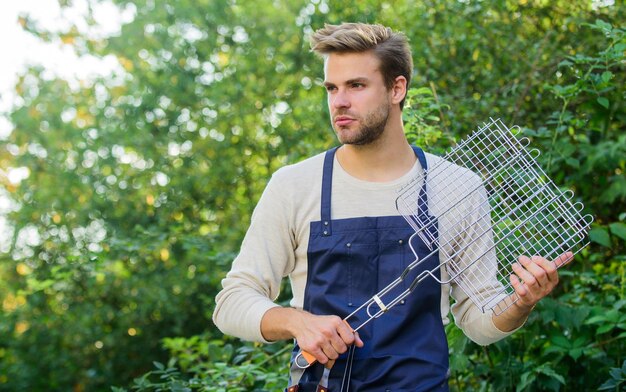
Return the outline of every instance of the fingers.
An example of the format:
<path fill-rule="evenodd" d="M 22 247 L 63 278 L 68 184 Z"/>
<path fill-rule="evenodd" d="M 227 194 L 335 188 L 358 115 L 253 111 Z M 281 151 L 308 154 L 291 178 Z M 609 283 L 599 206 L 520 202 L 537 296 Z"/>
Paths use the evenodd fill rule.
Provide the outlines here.
<path fill-rule="evenodd" d="M 347 323 L 337 316 L 318 316 L 309 314 L 306 318 L 306 322 L 302 324 L 300 332 L 296 338 L 301 348 L 315 357 L 316 360 L 323 364 L 336 359 L 343 353 L 347 351 L 349 346 L 353 344 L 362 347 L 363 343 L 356 333 L 351 328 Z"/>
<path fill-rule="evenodd" d="M 338 328 L 337 331 L 340 339 L 345 348 L 341 353 L 347 351 L 347 346 L 352 345 L 355 341 L 355 333 L 346 321 L 342 320 L 341 324 Z"/>
<path fill-rule="evenodd" d="M 327 357 L 332 360 L 336 359 L 341 354 L 347 351 L 348 347 L 348 344 L 351 344 L 353 339 L 351 333 L 348 338 L 343 338 L 348 336 L 344 330 L 345 328 L 340 325 L 336 331 L 330 333 L 326 336 L 327 340 L 323 344 L 323 350 Z"/>
<path fill-rule="evenodd" d="M 510 275 L 510 280 L 513 287 L 516 293 L 521 297 L 525 297 L 527 293 L 527 289 L 518 277 L 517 275 L 513 274 Z"/>
<path fill-rule="evenodd" d="M 302 350 L 308 353 L 314 357 L 319 363 L 326 364 L 328 361 L 333 360 L 333 351 L 331 347 L 327 344 L 321 341 L 319 342 L 312 341 L 312 342 L 305 340 L 307 339 L 301 338 L 303 339 L 297 339 L 299 345 Z M 308 358 L 306 358 L 309 364 L 314 363 Z"/>
<path fill-rule="evenodd" d="M 556 266 L 546 259 L 539 256 L 534 256 L 531 258 L 522 255 L 519 259 L 522 269 L 519 265 L 514 266 L 514 270 L 518 275 L 529 287 L 532 286 L 538 285 L 542 287 L 546 287 L 553 283 L 558 282 L 558 276 Z"/>
<path fill-rule="evenodd" d="M 513 264 L 513 272 L 529 287 L 533 287 L 537 286 L 542 287 L 552 287 L 558 283 L 558 276 L 557 267 L 554 262 L 552 262 L 540 256 L 534 256 L 530 258 L 526 256 L 519 256 L 519 263 Z"/>
<path fill-rule="evenodd" d="M 514 303 L 517 307 L 521 307 L 527 310 L 532 309 L 533 305 L 532 300 L 528 298 L 529 296 L 529 292 L 526 287 L 515 274 L 511 274 L 510 277 L 511 284 L 513 287 L 517 296 Z"/>
<path fill-rule="evenodd" d="M 540 256 L 534 256 L 530 257 L 524 256 L 519 256 L 519 262 L 512 265 L 513 273 L 510 277 L 511 283 L 522 304 L 529 305 L 534 305 L 542 298 L 549 294 L 558 283 L 559 280 L 557 268 L 570 262 L 573 258 L 573 252 L 565 252 L 552 262 Z"/>
<path fill-rule="evenodd" d="M 360 337 L 361 336 L 357 333 L 359 332 L 354 332 L 354 339 L 355 337 L 354 343 L 356 346 L 360 348 L 364 346 L 364 343 Z"/>
<path fill-rule="evenodd" d="M 329 360 L 334 360 L 338 358 L 340 354 L 341 354 L 347 350 L 347 345 L 340 337 L 337 332 L 329 329 L 320 330 L 320 335 L 315 338 L 311 343 L 314 348 L 312 349 L 308 349 L 316 358 L 320 363 L 324 364 Z M 304 342 L 299 344 L 303 346 Z"/>
<path fill-rule="evenodd" d="M 346 328 L 342 328 L 340 333 L 344 341 L 349 345 L 355 344 L 358 347 L 363 347 L 364 344 L 359 335 L 358 332 L 354 331 L 347 321 L 343 320 L 343 322 Z"/>
<path fill-rule="evenodd" d="M 560 267 L 567 264 L 573 260 L 573 253 L 571 252 L 565 252 L 554 260 L 555 266 Z"/>

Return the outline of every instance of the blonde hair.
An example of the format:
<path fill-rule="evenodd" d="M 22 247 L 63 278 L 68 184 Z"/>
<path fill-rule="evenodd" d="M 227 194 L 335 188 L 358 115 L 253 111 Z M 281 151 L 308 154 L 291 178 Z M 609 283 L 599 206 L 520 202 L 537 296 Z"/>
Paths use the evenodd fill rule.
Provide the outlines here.
<path fill-rule="evenodd" d="M 398 76 L 404 76 L 407 81 L 407 90 L 411 79 L 413 64 L 409 45 L 406 36 L 401 33 L 393 32 L 391 28 L 376 24 L 354 23 L 343 23 L 339 25 L 327 24 L 321 29 L 314 32 L 310 38 L 311 50 L 319 55 L 324 57 L 332 53 L 355 53 L 372 51 L 380 62 L 380 71 L 387 89 L 392 88 Z M 401 109 L 404 105 L 404 98 L 400 104 Z"/>

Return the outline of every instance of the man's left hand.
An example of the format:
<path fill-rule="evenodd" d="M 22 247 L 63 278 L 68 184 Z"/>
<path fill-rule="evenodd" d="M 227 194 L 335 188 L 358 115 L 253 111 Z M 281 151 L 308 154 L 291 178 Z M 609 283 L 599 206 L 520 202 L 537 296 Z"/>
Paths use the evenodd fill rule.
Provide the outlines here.
<path fill-rule="evenodd" d="M 513 264 L 513 273 L 510 277 L 511 282 L 514 289 L 519 298 L 515 305 L 524 310 L 529 310 L 533 308 L 537 302 L 552 292 L 559 280 L 557 268 L 570 262 L 573 258 L 572 252 L 566 252 L 553 261 L 550 261 L 540 256 L 534 256 L 530 257 L 524 256 L 519 256 L 519 262 Z"/>

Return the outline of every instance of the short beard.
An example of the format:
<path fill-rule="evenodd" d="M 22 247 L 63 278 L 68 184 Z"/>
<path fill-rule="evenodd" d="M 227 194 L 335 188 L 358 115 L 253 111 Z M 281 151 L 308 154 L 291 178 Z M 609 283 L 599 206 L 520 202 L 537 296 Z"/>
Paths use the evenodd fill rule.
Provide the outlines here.
<path fill-rule="evenodd" d="M 381 105 L 376 111 L 368 113 L 364 119 L 362 127 L 358 131 L 353 137 L 345 140 L 339 140 L 344 144 L 361 146 L 370 144 L 379 139 L 384 132 L 389 116 L 390 106 L 388 105 Z"/>

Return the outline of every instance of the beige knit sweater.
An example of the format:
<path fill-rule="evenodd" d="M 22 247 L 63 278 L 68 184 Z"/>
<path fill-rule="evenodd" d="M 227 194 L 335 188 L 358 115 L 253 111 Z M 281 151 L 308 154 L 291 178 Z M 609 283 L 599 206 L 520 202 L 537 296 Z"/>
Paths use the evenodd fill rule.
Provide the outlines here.
<path fill-rule="evenodd" d="M 223 288 L 217 295 L 213 321 L 223 333 L 247 340 L 265 342 L 260 330 L 260 322 L 265 312 L 276 305 L 273 301 L 278 297 L 282 278 L 289 277 L 293 296 L 290 305 L 302 309 L 307 273 L 307 252 L 310 222 L 320 220 L 320 199 L 324 154 L 319 154 L 299 163 L 287 166 L 274 173 L 254 211 L 248 231 L 243 241 L 240 252 L 222 283 Z M 468 254 L 491 256 L 490 263 L 495 263 L 488 240 L 472 240 L 478 227 L 489 225 L 489 217 L 483 217 L 479 210 L 470 206 L 486 205 L 484 192 L 467 196 L 454 194 L 462 189 L 454 185 L 455 178 L 460 181 L 458 167 L 446 163 L 438 166 L 436 179 L 428 178 L 429 213 L 440 218 L 439 227 L 440 261 L 458 253 L 460 265 Z M 335 158 L 333 176 L 331 213 L 333 219 L 340 219 L 367 216 L 389 216 L 398 215 L 395 204 L 399 188 L 423 173 L 417 160 L 412 170 L 399 179 L 386 183 L 376 183 L 359 180 L 346 173 Z M 491 312 L 483 313 L 473 304 L 463 289 L 454 283 L 442 285 L 441 314 L 444 325 L 449 323 L 451 312 L 456 323 L 470 339 L 481 345 L 493 343 L 513 333 L 499 331 L 492 321 Z M 485 291 L 497 289 L 499 284 L 495 280 L 495 265 L 491 265 L 495 281 L 490 285 L 481 284 L 475 289 Z M 440 163 L 442 158 L 426 153 L 429 169 Z M 449 212 L 440 217 L 452 204 L 459 212 L 457 222 Z M 449 276 L 446 268 L 441 268 L 441 276 L 444 280 Z M 460 224 L 459 219 L 465 221 L 473 220 L 475 224 Z M 450 171 L 449 181 L 441 181 L 446 175 Z M 419 295 L 419 287 L 410 295 Z M 470 180 L 478 181 L 478 177 L 472 175 Z M 454 305 L 450 306 L 450 297 L 454 298 Z M 465 251 L 456 252 L 460 247 Z"/>

